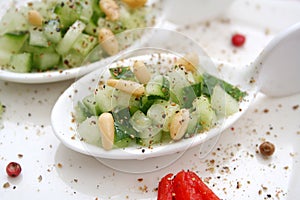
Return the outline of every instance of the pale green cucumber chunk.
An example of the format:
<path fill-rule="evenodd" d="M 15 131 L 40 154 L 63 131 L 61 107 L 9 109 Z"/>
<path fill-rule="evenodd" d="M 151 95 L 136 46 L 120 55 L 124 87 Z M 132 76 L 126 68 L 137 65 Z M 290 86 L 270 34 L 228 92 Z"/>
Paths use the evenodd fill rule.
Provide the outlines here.
<path fill-rule="evenodd" d="M 218 85 L 216 85 L 213 90 L 211 98 L 211 104 L 213 109 L 215 110 L 218 115 L 227 117 L 239 111 L 239 103 L 230 95 L 222 88 Z"/>
<path fill-rule="evenodd" d="M 79 19 L 86 23 L 88 23 L 90 20 L 93 14 L 92 0 L 78 0 L 80 3 L 81 8 L 80 15 Z M 99 8 L 99 5 L 98 6 Z"/>
<path fill-rule="evenodd" d="M 4 66 L 5 65 L 6 65 L 10 62 L 11 58 L 11 57 L 13 54 L 7 51 L 1 49 L 0 52 L 0 65 Z"/>
<path fill-rule="evenodd" d="M 63 67 L 69 69 L 67 68 L 72 68 L 76 67 L 81 66 L 82 62 L 83 62 L 84 58 L 81 54 L 73 50 L 72 52 L 72 50 L 67 54 L 62 56 Z"/>
<path fill-rule="evenodd" d="M 91 116 L 88 112 L 85 106 L 84 106 L 82 102 L 78 102 L 78 104 L 74 107 L 75 113 L 75 117 L 74 115 L 76 122 L 81 123 L 86 119 Z"/>
<path fill-rule="evenodd" d="M 96 25 L 95 24 L 93 21 L 91 21 L 87 23 L 85 28 L 84 31 L 86 33 L 93 36 L 98 36 L 98 26 Z"/>
<path fill-rule="evenodd" d="M 47 39 L 52 42 L 54 43 L 58 43 L 62 38 L 61 30 L 59 21 L 57 20 L 51 20 L 47 21 L 47 22 L 44 27 L 44 33 Z"/>
<path fill-rule="evenodd" d="M 195 111 L 195 112 L 199 114 L 200 119 L 200 123 L 204 130 L 207 130 L 211 128 L 215 125 L 217 121 L 217 117 L 216 114 L 211 105 L 208 98 L 202 95 L 194 100 L 193 104 L 193 108 Z"/>
<path fill-rule="evenodd" d="M 152 125 L 152 120 L 145 115 L 144 113 L 139 110 L 137 111 L 136 111 L 130 119 L 129 121 L 132 126 L 137 132 L 141 133 L 143 132 Z"/>
<path fill-rule="evenodd" d="M 72 1 L 66 0 L 61 0 L 63 1 L 59 2 L 58 3 L 54 9 L 54 13 L 56 13 L 58 17 L 61 24 L 61 28 L 64 30 L 67 30 L 75 21 L 79 19 L 80 14 L 77 12 L 76 8 L 77 8 Z"/>
<path fill-rule="evenodd" d="M 29 40 L 29 45 L 33 46 L 44 47 L 48 47 L 49 45 L 48 41 L 45 35 L 44 34 L 44 30 L 41 28 L 35 27 L 31 27 L 29 31 L 30 35 Z"/>
<path fill-rule="evenodd" d="M 160 99 L 169 100 L 170 96 L 169 89 L 170 89 L 170 85 L 169 81 L 166 77 L 161 75 L 157 75 L 157 76 L 152 77 L 146 86 L 145 91 L 146 89 L 146 95 L 147 95 L 149 99 Z"/>
<path fill-rule="evenodd" d="M 28 31 L 29 25 L 28 21 L 26 15 L 27 17 L 28 8 L 24 7 L 24 8 L 17 9 L 14 7 L 13 7 L 6 12 L 1 19 L 0 26 L 0 35 L 2 35 L 6 33 L 10 33 L 23 32 Z"/>
<path fill-rule="evenodd" d="M 188 127 L 186 132 L 185 137 L 190 137 L 197 133 L 197 131 L 201 128 L 200 121 L 200 115 L 199 113 L 194 111 L 190 113 L 190 117 Z"/>
<path fill-rule="evenodd" d="M 101 133 L 98 127 L 98 121 L 96 116 L 93 116 L 88 118 L 78 125 L 77 132 L 80 136 L 82 140 L 90 144 L 96 145 L 97 146 L 101 146 Z"/>
<path fill-rule="evenodd" d="M 86 25 L 81 21 L 79 20 L 77 20 L 68 30 L 61 41 L 58 44 L 56 48 L 56 50 L 59 54 L 63 55 L 67 53 L 72 47 L 75 42 L 81 34 L 83 30 L 84 30 Z"/>
<path fill-rule="evenodd" d="M 8 70 L 19 73 L 25 73 L 31 71 L 32 65 L 32 54 L 30 53 L 23 53 L 19 54 L 13 54 L 10 61 Z"/>
<path fill-rule="evenodd" d="M 179 105 L 172 102 L 168 102 L 163 100 L 158 100 L 148 109 L 147 114 L 147 116 L 152 120 L 154 124 L 163 129 L 163 131 L 168 132 L 170 128 L 170 124 L 172 119 L 176 112 L 180 110 L 180 109 Z"/>
<path fill-rule="evenodd" d="M 85 97 L 82 101 L 84 105 L 87 109 L 87 110 L 91 115 L 98 116 L 101 112 L 99 107 L 96 101 L 95 96 L 96 95 L 92 94 L 90 95 Z"/>
<path fill-rule="evenodd" d="M 25 52 L 37 54 L 46 53 L 54 53 L 56 52 L 55 49 L 54 45 L 51 44 L 50 46 L 46 47 L 32 46 L 30 45 L 28 39 L 24 44 L 20 51 L 21 52 Z"/>
<path fill-rule="evenodd" d="M 114 90 L 115 89 L 109 86 L 105 85 L 104 87 L 100 87 L 95 93 L 95 100 L 101 112 L 108 112 L 112 110 L 113 109 L 112 98 L 113 92 Z"/>
<path fill-rule="evenodd" d="M 142 112 L 140 111 L 136 111 L 129 121 L 132 126 L 138 133 L 137 143 L 143 146 L 150 146 L 161 141 L 162 132 L 162 128 L 158 126 L 148 117 Z"/>
<path fill-rule="evenodd" d="M 24 44 L 28 37 L 28 34 L 24 33 L 25 34 L 12 34 L 8 33 L 0 37 L 0 50 L 12 53 L 18 53 Z"/>
<path fill-rule="evenodd" d="M 53 68 L 58 66 L 60 62 L 60 58 L 62 57 L 56 53 L 40 53 L 42 54 L 38 54 L 34 55 L 34 66 L 38 69 L 42 70 L 42 71 Z"/>
<path fill-rule="evenodd" d="M 80 34 L 80 35 L 74 44 L 72 48 L 76 51 L 85 56 L 98 44 L 98 39 L 93 36 L 92 36 L 85 34 Z"/>

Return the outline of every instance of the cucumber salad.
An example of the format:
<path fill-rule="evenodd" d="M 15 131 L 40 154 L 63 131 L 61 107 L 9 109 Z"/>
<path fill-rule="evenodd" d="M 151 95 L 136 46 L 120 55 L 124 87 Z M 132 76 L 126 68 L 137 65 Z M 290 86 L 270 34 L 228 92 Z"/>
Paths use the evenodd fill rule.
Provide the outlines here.
<path fill-rule="evenodd" d="M 147 23 L 146 17 L 147 9 L 145 5 L 147 0 L 133 1 L 129 0 L 42 0 L 29 3 L 25 6 L 17 8 L 14 6 L 5 13 L 0 22 L 0 61 L 1 69 L 20 73 L 41 72 L 53 70 L 62 70 L 77 67 L 79 67 L 92 50 L 99 44 L 101 44 L 109 38 L 114 38 L 116 34 L 129 29 L 145 27 Z M 108 48 L 107 45 L 103 46 L 103 52 L 99 53 L 91 62 L 107 57 L 118 52 L 118 44 L 115 44 L 114 51 Z"/>
<path fill-rule="evenodd" d="M 108 150 L 115 148 L 124 148 L 128 146 L 143 146 L 151 148 L 155 145 L 178 141 L 209 130 L 216 126 L 219 120 L 227 117 L 239 111 L 240 103 L 247 94 L 234 86 L 209 74 L 199 72 L 199 63 L 198 56 L 194 54 L 188 54 L 184 57 L 179 57 L 172 55 L 171 59 L 163 63 L 159 62 L 148 62 L 145 60 L 134 60 L 129 64 L 114 65 L 108 69 L 109 77 L 104 76 L 100 78 L 98 86 L 91 94 L 76 102 L 74 116 L 74 120 L 77 124 L 77 132 L 80 139 L 90 144 L 98 146 Z M 152 54 L 153 60 L 163 55 L 157 54 Z"/>

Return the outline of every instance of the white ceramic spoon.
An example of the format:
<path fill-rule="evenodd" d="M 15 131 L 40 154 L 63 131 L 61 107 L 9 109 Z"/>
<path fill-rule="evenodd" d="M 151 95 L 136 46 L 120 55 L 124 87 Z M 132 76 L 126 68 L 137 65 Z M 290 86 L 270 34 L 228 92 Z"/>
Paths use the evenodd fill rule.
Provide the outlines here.
<path fill-rule="evenodd" d="M 276 73 L 267 73 L 267 68 L 276 68 L 280 69 L 281 66 L 265 65 L 271 62 L 265 62 L 265 58 L 272 58 L 272 49 L 280 49 L 280 45 L 285 44 L 281 41 L 288 40 L 293 31 L 299 29 L 289 29 L 275 38 L 257 60 L 252 65 L 233 69 L 232 66 L 221 66 L 217 67 L 203 51 L 199 45 L 191 39 L 177 32 L 159 29 L 149 29 L 145 30 L 139 30 L 123 33 L 129 35 L 135 35 L 140 31 L 147 31 L 148 38 L 144 41 L 140 39 L 140 45 L 136 49 L 129 52 L 122 52 L 114 59 L 119 61 L 111 64 L 112 67 L 121 64 L 131 64 L 136 60 L 142 60 L 149 63 L 162 62 L 168 62 L 168 57 L 176 55 L 182 55 L 187 52 L 194 52 L 198 53 L 202 67 L 206 72 L 219 77 L 235 85 L 238 85 L 242 90 L 246 90 L 248 94 L 245 99 L 240 105 L 241 111 L 231 116 L 225 120 L 216 127 L 202 134 L 198 134 L 191 138 L 168 144 L 158 145 L 151 149 L 138 147 L 130 147 L 123 149 L 115 149 L 108 151 L 96 146 L 91 145 L 81 141 L 76 131 L 77 126 L 73 119 L 74 107 L 80 100 L 91 93 L 97 87 L 99 78 L 101 76 L 107 77 L 107 68 L 101 68 L 87 75 L 80 79 L 64 92 L 55 105 L 52 111 L 51 120 L 54 132 L 59 139 L 68 147 L 76 151 L 89 155 L 102 158 L 117 159 L 142 159 L 166 155 L 178 152 L 182 152 L 192 147 L 204 142 L 213 137 L 218 135 L 225 129 L 232 125 L 247 110 L 260 88 L 268 88 L 272 89 L 272 85 L 267 85 L 267 80 L 272 80 L 272 75 L 277 76 Z M 276 96 L 293 94 L 299 91 L 299 86 L 284 93 L 280 92 Z M 286 54 L 281 54 L 283 60 L 292 59 L 287 52 Z M 153 57 L 148 55 L 160 52 L 160 56 Z M 296 81 L 300 80 L 290 80 L 290 82 Z M 285 83 L 288 85 L 288 78 Z M 268 93 L 273 95 L 275 93 Z"/>
<path fill-rule="evenodd" d="M 300 92 L 300 27 L 300 23 L 298 23 L 285 30 L 278 34 L 267 46 L 262 52 L 256 60 L 255 63 L 260 69 L 259 75 L 259 79 L 260 91 L 266 95 L 276 97 L 292 95 Z"/>

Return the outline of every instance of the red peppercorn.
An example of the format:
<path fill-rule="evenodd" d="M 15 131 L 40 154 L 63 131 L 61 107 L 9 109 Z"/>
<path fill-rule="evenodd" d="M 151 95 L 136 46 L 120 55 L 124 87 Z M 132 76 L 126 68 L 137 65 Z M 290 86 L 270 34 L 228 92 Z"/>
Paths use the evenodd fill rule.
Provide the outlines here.
<path fill-rule="evenodd" d="M 16 177 L 20 174 L 22 169 L 21 168 L 20 164 L 19 164 L 15 162 L 11 162 L 7 165 L 6 169 L 6 173 L 7 171 L 8 176 L 12 177 Z"/>
<path fill-rule="evenodd" d="M 243 45 L 245 43 L 246 39 L 244 35 L 240 34 L 234 34 L 231 39 L 231 41 L 234 46 L 239 47 Z"/>

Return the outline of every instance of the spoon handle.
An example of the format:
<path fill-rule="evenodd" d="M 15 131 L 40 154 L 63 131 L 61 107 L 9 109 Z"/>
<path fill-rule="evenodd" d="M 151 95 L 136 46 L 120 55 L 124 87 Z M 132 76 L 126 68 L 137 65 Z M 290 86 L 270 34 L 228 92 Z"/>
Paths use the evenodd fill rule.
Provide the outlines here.
<path fill-rule="evenodd" d="M 300 92 L 300 23 L 297 23 L 281 32 L 271 41 L 258 57 L 255 62 L 255 66 L 260 69 L 259 76 L 259 81 L 260 91 L 268 96 L 275 97 L 282 97 L 292 95 Z"/>

